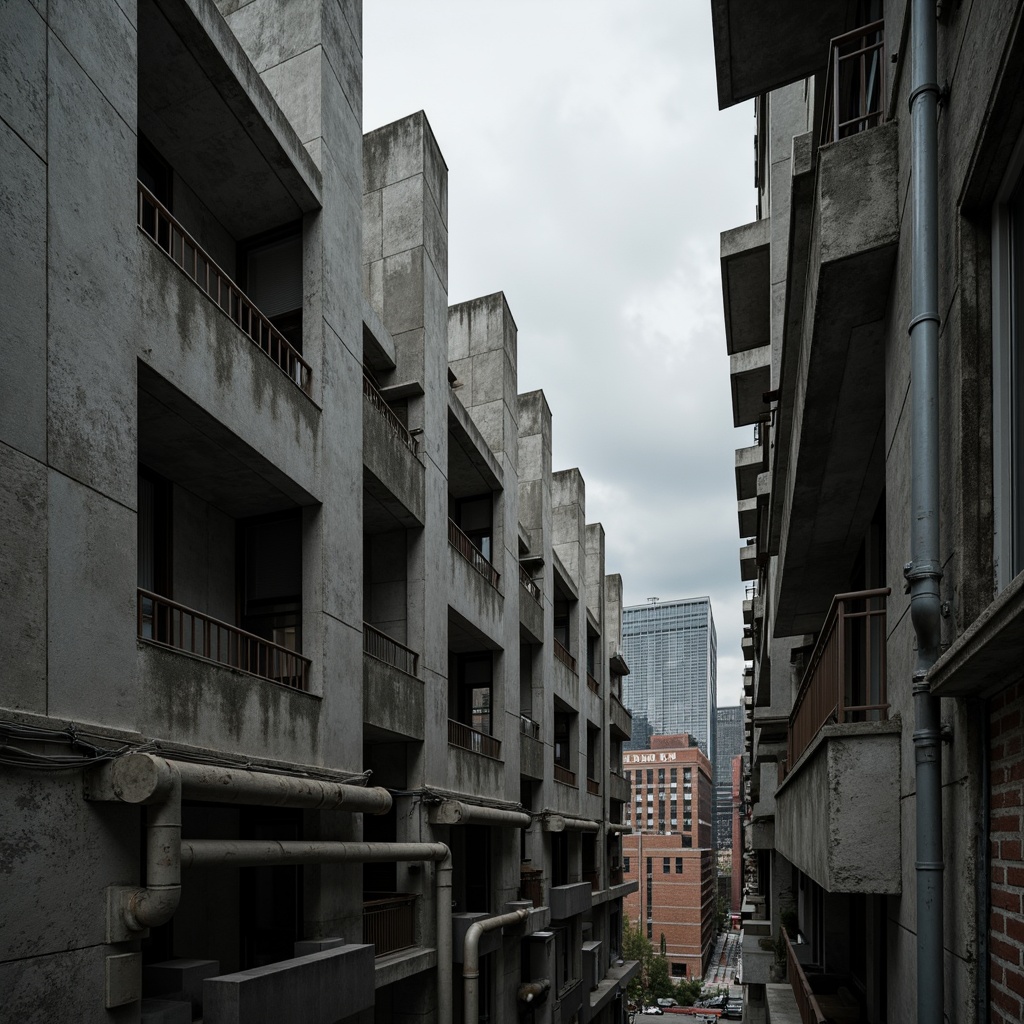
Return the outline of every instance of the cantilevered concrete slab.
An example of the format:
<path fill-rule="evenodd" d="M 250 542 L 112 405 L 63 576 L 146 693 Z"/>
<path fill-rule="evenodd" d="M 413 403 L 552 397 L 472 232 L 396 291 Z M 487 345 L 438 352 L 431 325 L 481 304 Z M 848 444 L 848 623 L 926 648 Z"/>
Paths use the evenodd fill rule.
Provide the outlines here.
<path fill-rule="evenodd" d="M 757 513 L 757 507 L 758 503 L 756 497 L 740 500 L 737 505 L 739 532 L 739 536 L 743 539 L 756 535 L 758 526 Z"/>
<path fill-rule="evenodd" d="M 766 218 L 721 233 L 721 270 L 724 306 L 727 350 L 730 355 L 770 344 L 770 219 Z"/>
<path fill-rule="evenodd" d="M 737 498 L 740 501 L 757 497 L 757 485 L 758 475 L 765 469 L 765 454 L 763 445 L 760 443 L 736 450 L 734 467 L 735 471 Z M 753 536 L 753 533 L 744 533 L 743 537 Z"/>
<path fill-rule="evenodd" d="M 757 579 L 757 542 L 752 540 L 741 547 L 739 556 L 741 575 L 741 580 L 745 581 L 752 581 Z"/>
<path fill-rule="evenodd" d="M 756 423 L 764 418 L 769 408 L 764 397 L 771 387 L 771 346 L 767 344 L 730 355 L 730 381 L 734 426 L 738 427 Z"/>
<path fill-rule="evenodd" d="M 833 893 L 896 894 L 901 892 L 900 750 L 900 722 L 825 725 L 810 748 L 794 766 L 776 792 L 775 838 L 777 851 L 826 890 Z"/>
<path fill-rule="evenodd" d="M 836 591 L 847 578 L 884 486 L 884 353 L 883 326 L 899 235 L 897 125 L 887 124 L 823 148 L 819 156 L 802 332 L 792 411 L 792 436 L 779 553 L 784 565 L 775 621 L 776 637 L 818 631 Z"/>
<path fill-rule="evenodd" d="M 855 4 L 801 0 L 780 4 L 754 0 L 711 0 L 719 104 L 722 109 L 808 76 L 826 67 L 830 39 L 854 27 L 851 18 L 855 12 Z"/>

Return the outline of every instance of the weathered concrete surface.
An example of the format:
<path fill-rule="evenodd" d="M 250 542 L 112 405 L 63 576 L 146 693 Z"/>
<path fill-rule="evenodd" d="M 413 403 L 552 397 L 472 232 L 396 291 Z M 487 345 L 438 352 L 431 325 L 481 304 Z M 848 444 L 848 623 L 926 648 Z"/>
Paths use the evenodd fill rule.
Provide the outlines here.
<path fill-rule="evenodd" d="M 776 849 L 829 893 L 901 893 L 900 754 L 900 721 L 825 726 L 814 744 L 793 768 L 776 794 Z"/>
<path fill-rule="evenodd" d="M 769 304 L 770 218 L 766 218 L 721 233 L 720 255 L 723 297 L 724 301 L 727 350 L 729 354 L 755 349 L 768 344 L 771 320 Z"/>
<path fill-rule="evenodd" d="M 424 735 L 424 703 L 425 699 L 423 682 L 365 654 L 363 664 L 363 693 L 364 723 L 400 737 L 422 741 Z"/>

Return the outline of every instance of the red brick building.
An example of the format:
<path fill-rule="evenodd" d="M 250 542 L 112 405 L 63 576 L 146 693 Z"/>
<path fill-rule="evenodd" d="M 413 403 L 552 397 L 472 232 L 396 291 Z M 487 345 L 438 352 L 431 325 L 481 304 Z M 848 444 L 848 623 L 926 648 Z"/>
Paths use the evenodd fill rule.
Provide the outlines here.
<path fill-rule="evenodd" d="M 633 826 L 633 834 L 623 837 L 624 877 L 640 881 L 638 891 L 625 898 L 625 913 L 659 949 L 662 935 L 673 978 L 703 976 L 711 955 L 715 934 L 715 852 L 713 846 L 711 821 L 713 792 L 711 763 L 691 735 L 652 736 L 650 749 L 624 752 L 622 764 L 633 789 L 624 819 Z"/>
<path fill-rule="evenodd" d="M 743 759 L 741 754 L 733 758 L 731 763 L 732 775 L 732 842 L 731 909 L 731 914 L 738 915 L 742 904 L 743 876 L 744 857 L 743 852 L 742 822 L 743 800 Z"/>

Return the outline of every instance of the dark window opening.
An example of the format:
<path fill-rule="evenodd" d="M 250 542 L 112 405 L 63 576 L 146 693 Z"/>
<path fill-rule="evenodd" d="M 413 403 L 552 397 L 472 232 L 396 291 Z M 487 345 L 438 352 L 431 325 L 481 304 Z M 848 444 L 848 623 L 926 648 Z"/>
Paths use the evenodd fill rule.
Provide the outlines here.
<path fill-rule="evenodd" d="M 490 493 L 484 495 L 450 500 L 450 517 L 487 561 L 492 563 L 493 513 L 493 499 Z"/>

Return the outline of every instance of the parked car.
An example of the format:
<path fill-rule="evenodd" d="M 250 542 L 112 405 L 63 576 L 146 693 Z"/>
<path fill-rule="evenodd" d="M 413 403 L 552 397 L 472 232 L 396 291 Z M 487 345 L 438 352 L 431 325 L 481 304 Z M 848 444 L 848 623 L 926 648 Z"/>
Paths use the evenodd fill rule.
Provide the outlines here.
<path fill-rule="evenodd" d="M 742 1020 L 743 1016 L 743 1005 L 742 1000 L 729 999 L 726 1004 L 722 1015 L 723 1019 Z"/>
<path fill-rule="evenodd" d="M 663 998 L 665 997 L 657 999 L 657 1005 L 663 1008 L 678 1006 L 677 1000 L 670 998 Z"/>
<path fill-rule="evenodd" d="M 660 1006 L 652 1005 L 643 1008 L 642 1013 L 645 1015 L 664 1015 Z"/>

